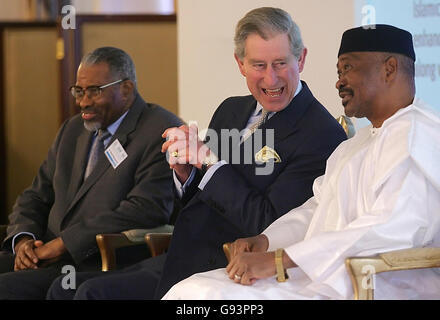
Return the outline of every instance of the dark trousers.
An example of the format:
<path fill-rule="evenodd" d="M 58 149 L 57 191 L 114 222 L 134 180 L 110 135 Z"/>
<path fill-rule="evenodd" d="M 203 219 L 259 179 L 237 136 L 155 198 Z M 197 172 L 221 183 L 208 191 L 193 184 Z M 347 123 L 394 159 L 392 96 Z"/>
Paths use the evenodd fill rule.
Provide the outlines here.
<path fill-rule="evenodd" d="M 42 300 L 46 298 L 47 291 L 54 280 L 61 275 L 61 277 L 67 276 L 68 272 L 63 273 L 63 267 L 68 266 L 69 270 L 75 269 L 76 270 L 98 270 L 99 263 L 97 262 L 96 257 L 90 259 L 80 267 L 76 266 L 70 257 L 64 257 L 58 261 L 47 266 L 36 269 L 31 269 L 16 271 L 13 270 L 15 257 L 12 253 L 4 251 L 0 251 L 0 300 L 32 300 L 30 299 Z"/>
<path fill-rule="evenodd" d="M 76 273 L 76 284 L 75 289 L 66 289 L 63 285 L 63 277 L 58 277 L 53 283 L 49 289 L 47 295 L 47 299 L 68 300 L 74 299 L 79 300 L 150 300 L 154 298 L 155 291 L 161 276 L 166 257 L 166 253 L 157 257 L 146 259 L 134 265 L 117 271 L 99 272 L 82 272 Z"/>

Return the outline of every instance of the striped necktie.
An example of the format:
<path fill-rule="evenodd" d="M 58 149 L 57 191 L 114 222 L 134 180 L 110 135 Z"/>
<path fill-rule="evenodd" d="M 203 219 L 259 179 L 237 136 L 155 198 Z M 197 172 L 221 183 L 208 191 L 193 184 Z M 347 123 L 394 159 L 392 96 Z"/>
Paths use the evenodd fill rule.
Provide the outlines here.
<path fill-rule="evenodd" d="M 256 122 L 247 130 L 243 136 L 242 141 L 244 141 L 256 131 L 260 126 L 266 122 L 270 112 L 264 109 L 262 109 L 260 118 L 259 118 L 257 122 Z"/>
<path fill-rule="evenodd" d="M 89 158 L 85 172 L 84 179 L 85 180 L 91 173 L 95 167 L 97 163 L 99 157 L 104 151 L 104 142 L 110 135 L 110 133 L 106 130 L 99 129 L 98 134 L 93 143 L 90 151 Z"/>

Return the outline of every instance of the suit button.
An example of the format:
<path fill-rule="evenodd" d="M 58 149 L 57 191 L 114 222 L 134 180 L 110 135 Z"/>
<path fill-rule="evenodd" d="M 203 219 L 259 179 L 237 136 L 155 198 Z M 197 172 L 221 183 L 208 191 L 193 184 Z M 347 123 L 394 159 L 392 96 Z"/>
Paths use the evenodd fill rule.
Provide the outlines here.
<path fill-rule="evenodd" d="M 210 258 L 209 257 L 208 262 L 210 265 L 214 265 L 216 263 L 216 259 L 212 258 Z"/>

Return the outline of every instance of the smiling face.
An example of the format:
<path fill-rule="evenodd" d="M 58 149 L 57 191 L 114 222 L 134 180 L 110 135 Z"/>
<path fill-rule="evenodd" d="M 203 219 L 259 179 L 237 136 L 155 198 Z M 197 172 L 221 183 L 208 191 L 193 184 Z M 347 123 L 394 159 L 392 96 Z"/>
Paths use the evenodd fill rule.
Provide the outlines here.
<path fill-rule="evenodd" d="M 384 83 L 381 78 L 379 55 L 373 52 L 356 52 L 343 54 L 338 59 L 337 67 L 338 73 L 338 79 L 336 86 L 342 99 L 342 103 L 344 107 L 345 113 L 348 117 L 355 117 L 359 118 L 366 117 L 369 119 L 373 118 L 374 110 L 380 103 L 381 91 L 384 87 Z"/>
<path fill-rule="evenodd" d="M 245 58 L 242 60 L 235 56 L 241 73 L 246 77 L 247 84 L 250 91 L 256 100 L 263 106 L 265 110 L 272 112 L 278 112 L 282 110 L 292 101 L 299 82 L 299 74 L 303 69 L 307 50 L 305 48 L 299 60 L 293 55 L 291 51 L 287 34 L 282 33 L 265 40 L 257 34 L 250 34 L 247 38 L 245 44 Z"/>
<path fill-rule="evenodd" d="M 127 98 L 121 89 L 122 82 L 102 89 L 101 94 L 93 98 L 89 98 L 86 93 L 81 99 L 76 100 L 77 105 L 81 108 L 81 114 L 86 129 L 93 131 L 101 128 L 104 129 L 115 121 L 128 109 Z M 81 64 L 78 70 L 76 86 L 84 88 L 91 86 L 101 86 L 119 80 L 112 76 L 106 63 L 97 63 L 99 64 L 85 65 Z"/>

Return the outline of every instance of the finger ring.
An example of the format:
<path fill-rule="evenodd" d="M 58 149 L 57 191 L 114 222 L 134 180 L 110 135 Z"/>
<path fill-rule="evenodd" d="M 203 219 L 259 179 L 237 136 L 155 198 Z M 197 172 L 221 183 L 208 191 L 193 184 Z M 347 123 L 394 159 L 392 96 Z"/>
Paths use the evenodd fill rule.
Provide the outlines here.
<path fill-rule="evenodd" d="M 179 156 L 178 151 L 173 151 L 171 154 L 172 157 L 178 158 Z"/>
<path fill-rule="evenodd" d="M 235 273 L 234 278 L 237 280 L 241 280 L 241 276 L 240 276 L 236 274 Z"/>

